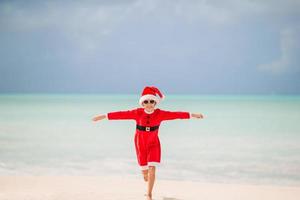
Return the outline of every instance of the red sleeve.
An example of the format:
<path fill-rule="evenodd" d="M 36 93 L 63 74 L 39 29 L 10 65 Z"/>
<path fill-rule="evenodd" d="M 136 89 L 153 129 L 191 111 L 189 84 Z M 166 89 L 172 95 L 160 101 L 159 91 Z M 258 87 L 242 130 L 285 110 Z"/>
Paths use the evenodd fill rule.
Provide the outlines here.
<path fill-rule="evenodd" d="M 189 112 L 173 111 L 168 111 L 162 110 L 160 111 L 161 113 L 161 119 L 163 120 L 167 120 L 182 119 L 190 119 L 190 114 Z"/>
<path fill-rule="evenodd" d="M 112 120 L 121 120 L 132 119 L 136 119 L 137 114 L 137 110 L 135 109 L 132 110 L 122 111 L 108 112 L 107 115 L 107 119 Z"/>

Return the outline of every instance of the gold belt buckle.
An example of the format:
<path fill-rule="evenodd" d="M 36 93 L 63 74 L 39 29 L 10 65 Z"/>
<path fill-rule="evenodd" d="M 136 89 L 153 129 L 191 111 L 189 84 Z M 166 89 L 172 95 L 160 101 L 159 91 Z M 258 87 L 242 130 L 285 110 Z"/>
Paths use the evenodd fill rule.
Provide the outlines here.
<path fill-rule="evenodd" d="M 146 127 L 146 131 L 150 131 L 150 127 Z"/>

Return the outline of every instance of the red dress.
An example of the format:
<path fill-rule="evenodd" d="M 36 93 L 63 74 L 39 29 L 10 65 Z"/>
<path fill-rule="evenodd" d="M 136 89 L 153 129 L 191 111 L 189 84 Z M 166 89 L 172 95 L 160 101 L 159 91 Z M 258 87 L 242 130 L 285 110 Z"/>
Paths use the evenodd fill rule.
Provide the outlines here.
<path fill-rule="evenodd" d="M 158 135 L 158 127 L 162 121 L 166 120 L 183 119 L 190 119 L 190 112 L 175 112 L 162 110 L 157 108 L 150 114 L 146 113 L 143 108 L 137 108 L 132 110 L 111 112 L 107 113 L 107 118 L 110 120 L 135 120 L 138 127 L 136 129 L 134 140 L 135 144 L 135 148 L 138 162 L 142 169 L 147 169 L 148 166 L 154 166 L 160 163 L 161 157 L 161 150 L 160 143 Z"/>

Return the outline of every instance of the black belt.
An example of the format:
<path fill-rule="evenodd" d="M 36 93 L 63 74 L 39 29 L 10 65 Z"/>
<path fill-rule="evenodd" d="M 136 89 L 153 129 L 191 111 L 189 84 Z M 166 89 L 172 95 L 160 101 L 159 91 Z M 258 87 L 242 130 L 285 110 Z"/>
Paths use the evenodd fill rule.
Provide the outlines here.
<path fill-rule="evenodd" d="M 146 132 L 151 131 L 153 131 L 159 128 L 159 126 L 152 126 L 154 127 L 144 126 L 136 125 L 136 128 L 143 131 L 148 131 Z"/>

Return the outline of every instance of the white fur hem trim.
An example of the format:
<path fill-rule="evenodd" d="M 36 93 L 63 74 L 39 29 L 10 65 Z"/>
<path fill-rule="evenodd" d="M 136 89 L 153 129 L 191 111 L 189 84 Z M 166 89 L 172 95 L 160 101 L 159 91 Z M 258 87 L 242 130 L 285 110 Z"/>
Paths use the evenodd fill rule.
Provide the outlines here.
<path fill-rule="evenodd" d="M 148 165 L 144 165 L 146 166 L 141 166 L 141 170 L 145 170 L 149 169 Z"/>
<path fill-rule="evenodd" d="M 139 100 L 139 105 L 142 106 L 143 101 L 148 99 L 152 99 L 156 101 L 156 105 L 160 103 L 160 101 L 161 101 L 159 97 L 152 95 L 143 95 Z"/>
<path fill-rule="evenodd" d="M 158 162 L 148 162 L 148 165 L 140 166 L 141 170 L 145 170 L 149 169 L 149 166 L 156 166 L 156 167 L 160 165 L 160 163 Z"/>
<path fill-rule="evenodd" d="M 148 166 L 159 166 L 161 164 L 158 162 L 148 162 Z"/>

